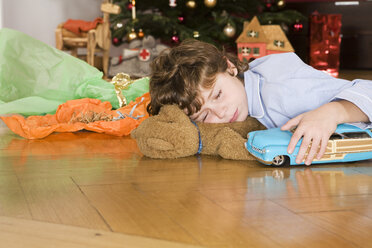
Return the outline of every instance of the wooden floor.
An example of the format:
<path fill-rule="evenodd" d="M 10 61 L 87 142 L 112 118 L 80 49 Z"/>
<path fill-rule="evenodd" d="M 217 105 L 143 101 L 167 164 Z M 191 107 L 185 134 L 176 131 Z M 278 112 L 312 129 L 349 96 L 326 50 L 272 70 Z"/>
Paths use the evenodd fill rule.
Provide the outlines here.
<path fill-rule="evenodd" d="M 372 160 L 360 162 L 306 167 L 294 167 L 280 169 L 264 166 L 254 161 L 249 162 L 224 160 L 216 157 L 200 156 L 174 160 L 154 160 L 141 156 L 135 141 L 128 137 L 122 138 L 88 132 L 53 134 L 42 140 L 26 140 L 15 135 L 0 122 L 0 246 L 8 248 L 59 247 L 208 247 L 315 247 L 319 248 L 372 247 Z"/>

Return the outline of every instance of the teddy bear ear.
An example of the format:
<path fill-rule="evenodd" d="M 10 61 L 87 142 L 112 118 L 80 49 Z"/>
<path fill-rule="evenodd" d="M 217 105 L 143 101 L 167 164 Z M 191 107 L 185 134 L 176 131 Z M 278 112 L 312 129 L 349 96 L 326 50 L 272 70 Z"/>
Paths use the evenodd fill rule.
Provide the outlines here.
<path fill-rule="evenodd" d="M 135 39 L 130 42 L 128 47 L 130 48 L 128 49 L 140 48 L 142 45 L 142 41 L 137 39 Z"/>
<path fill-rule="evenodd" d="M 188 116 L 180 109 L 178 105 L 164 105 L 160 110 L 158 115 L 159 117 L 160 118 L 167 121 L 168 122 L 190 122 L 190 120 Z"/>
<path fill-rule="evenodd" d="M 143 46 L 146 47 L 150 48 L 155 47 L 156 43 L 155 38 L 153 36 L 149 35 L 148 35 L 144 37 L 142 43 L 143 41 Z"/>

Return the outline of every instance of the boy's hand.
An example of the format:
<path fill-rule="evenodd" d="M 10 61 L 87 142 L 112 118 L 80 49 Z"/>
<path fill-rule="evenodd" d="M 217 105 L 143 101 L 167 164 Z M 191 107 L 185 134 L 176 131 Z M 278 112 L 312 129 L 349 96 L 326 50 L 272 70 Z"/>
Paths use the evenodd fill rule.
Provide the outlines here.
<path fill-rule="evenodd" d="M 298 164 L 304 161 L 306 152 L 308 151 L 305 162 L 306 165 L 310 165 L 314 158 L 320 159 L 325 152 L 329 138 L 333 134 L 337 127 L 339 115 L 337 111 L 334 111 L 332 104 L 326 104 L 314 110 L 301 114 L 290 120 L 285 125 L 281 126 L 281 130 L 289 130 L 297 126 L 296 130 L 295 130 L 289 143 L 287 152 L 291 154 L 294 150 L 299 140 L 303 137 L 303 140 L 296 158 L 296 163 Z"/>
<path fill-rule="evenodd" d="M 304 159 L 305 153 L 311 143 L 311 147 L 306 158 L 305 164 L 310 165 L 316 155 L 317 160 L 321 158 L 325 152 L 329 138 L 333 134 L 336 129 L 338 124 L 350 122 L 366 122 L 370 121 L 367 115 L 363 112 L 354 104 L 346 100 L 341 100 L 339 101 L 331 102 L 323 105 L 317 109 L 301 114 L 290 120 L 284 125 L 282 126 L 281 130 L 289 130 L 297 126 L 288 146 L 288 153 L 292 153 L 294 150 L 296 145 L 301 138 L 303 138 L 296 160 L 296 163 L 301 163 Z"/>

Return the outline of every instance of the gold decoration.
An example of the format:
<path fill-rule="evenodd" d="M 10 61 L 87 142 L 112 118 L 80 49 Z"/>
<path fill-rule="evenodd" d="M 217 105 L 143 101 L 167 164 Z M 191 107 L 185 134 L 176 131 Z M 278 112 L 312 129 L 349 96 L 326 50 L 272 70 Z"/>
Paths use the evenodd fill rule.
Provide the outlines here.
<path fill-rule="evenodd" d="M 283 0 L 279 0 L 277 3 L 277 5 L 279 8 L 283 8 L 285 5 L 285 1 Z"/>
<path fill-rule="evenodd" d="M 187 7 L 192 9 L 196 7 L 196 2 L 194 0 L 190 0 L 186 2 L 186 5 Z"/>
<path fill-rule="evenodd" d="M 229 23 L 224 27 L 223 31 L 226 36 L 230 38 L 234 37 L 235 33 L 236 33 L 236 29 Z"/>
<path fill-rule="evenodd" d="M 204 4 L 209 8 L 213 8 L 217 3 L 217 0 L 204 0 Z"/>
<path fill-rule="evenodd" d="M 132 80 L 128 74 L 122 73 L 118 73 L 111 81 L 111 85 L 112 83 L 115 87 L 115 91 L 119 102 L 119 106 L 122 107 L 126 105 L 127 105 L 127 101 L 125 97 L 122 93 L 122 89 L 123 90 L 127 89 L 129 85 L 130 85 L 135 81 L 133 80 Z"/>
<path fill-rule="evenodd" d="M 129 34 L 128 32 L 127 39 L 129 42 L 137 38 L 137 34 L 133 28 Z"/>
<path fill-rule="evenodd" d="M 193 34 L 194 39 L 195 38 L 199 38 L 200 36 L 200 35 L 198 31 L 194 31 Z"/>

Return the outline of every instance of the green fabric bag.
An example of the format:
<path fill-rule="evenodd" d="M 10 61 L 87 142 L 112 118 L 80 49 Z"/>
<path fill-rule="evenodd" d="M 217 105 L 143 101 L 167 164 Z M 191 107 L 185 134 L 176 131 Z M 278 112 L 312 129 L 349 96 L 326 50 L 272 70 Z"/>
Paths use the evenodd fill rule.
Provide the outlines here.
<path fill-rule="evenodd" d="M 3 28 L 5 29 L 0 29 L 0 114 L 18 113 L 24 115 L 35 115 L 54 114 L 58 106 L 68 100 L 84 98 L 93 98 L 108 101 L 112 104 L 113 108 L 119 108 L 119 103 L 113 85 L 101 78 L 104 75 L 99 70 L 83 61 L 55 48 L 51 47 L 46 44 L 18 31 Z M 125 90 L 123 90 L 123 94 L 127 99 L 128 103 L 136 98 L 149 91 L 149 78 L 143 78 L 136 81 Z"/>

